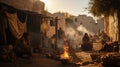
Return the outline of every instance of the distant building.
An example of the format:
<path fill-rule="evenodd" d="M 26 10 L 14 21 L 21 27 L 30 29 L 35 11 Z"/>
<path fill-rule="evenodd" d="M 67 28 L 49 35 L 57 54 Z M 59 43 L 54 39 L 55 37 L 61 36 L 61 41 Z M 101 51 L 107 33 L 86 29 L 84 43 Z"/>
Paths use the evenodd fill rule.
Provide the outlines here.
<path fill-rule="evenodd" d="M 84 15 L 80 15 L 76 17 L 74 17 L 74 22 L 78 24 L 78 25 L 82 25 L 90 32 L 94 33 L 94 34 L 98 33 L 99 30 L 104 30 L 104 20 L 105 19 L 101 18 L 95 21 L 93 18 L 94 17 Z"/>
<path fill-rule="evenodd" d="M 65 17 L 64 13 L 58 13 L 60 12 L 52 14 L 48 12 L 47 11 L 46 15 L 52 17 L 54 19 L 50 19 L 47 21 L 48 23 L 49 30 L 47 31 L 47 35 L 49 38 L 55 34 L 55 26 L 50 24 L 50 20 L 53 20 L 54 25 L 55 24 L 55 20 L 54 22 L 56 16 L 57 18 L 58 16 L 59 21 L 58 19 L 58 29 L 61 28 L 64 30 L 65 30 L 66 26 L 65 21 Z"/>
<path fill-rule="evenodd" d="M 58 13 L 60 12 L 56 13 L 53 14 L 54 18 L 57 17 L 58 17 L 59 21 L 58 19 L 58 29 L 61 27 L 64 31 L 66 26 L 65 21 L 65 14 L 63 13 Z"/>

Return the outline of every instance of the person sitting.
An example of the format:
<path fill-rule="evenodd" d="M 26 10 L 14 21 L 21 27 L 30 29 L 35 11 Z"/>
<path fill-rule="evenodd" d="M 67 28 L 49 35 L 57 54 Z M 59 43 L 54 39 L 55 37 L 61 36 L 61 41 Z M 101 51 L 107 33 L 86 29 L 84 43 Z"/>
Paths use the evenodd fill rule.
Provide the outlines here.
<path fill-rule="evenodd" d="M 58 31 L 58 38 L 61 39 L 62 39 L 65 34 L 64 30 L 60 27 Z"/>
<path fill-rule="evenodd" d="M 24 33 L 18 44 L 17 46 L 16 44 L 16 55 L 19 57 L 31 57 L 33 53 L 33 49 L 31 45 L 30 44 L 30 34 L 28 33 Z"/>
<path fill-rule="evenodd" d="M 101 50 L 98 52 L 113 52 L 114 48 L 112 47 L 114 47 L 113 43 L 105 43 L 105 44 Z"/>
<path fill-rule="evenodd" d="M 82 40 L 83 44 L 81 46 L 82 50 L 85 51 L 91 51 L 93 47 L 91 43 L 90 44 L 90 40 L 89 37 L 87 33 L 85 33 Z"/>

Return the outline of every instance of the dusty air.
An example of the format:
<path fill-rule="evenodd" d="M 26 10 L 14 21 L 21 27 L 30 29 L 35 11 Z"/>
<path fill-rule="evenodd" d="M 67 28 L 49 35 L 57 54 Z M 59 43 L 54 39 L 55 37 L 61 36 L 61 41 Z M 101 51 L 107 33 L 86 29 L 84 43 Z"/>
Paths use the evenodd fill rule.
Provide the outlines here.
<path fill-rule="evenodd" d="M 3 67 L 120 67 L 120 6 L 120 1 L 118 0 L 0 0 L 0 66 Z"/>

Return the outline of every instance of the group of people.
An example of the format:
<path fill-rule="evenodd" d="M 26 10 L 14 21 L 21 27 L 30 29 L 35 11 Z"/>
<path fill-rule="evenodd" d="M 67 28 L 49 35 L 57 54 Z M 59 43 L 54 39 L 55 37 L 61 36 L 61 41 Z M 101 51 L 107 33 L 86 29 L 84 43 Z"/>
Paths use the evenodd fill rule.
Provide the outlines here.
<path fill-rule="evenodd" d="M 103 46 L 101 49 L 101 50 L 98 51 L 102 52 L 100 51 L 107 52 L 119 52 L 119 45 L 117 41 L 113 42 L 111 40 L 109 36 L 103 32 L 98 35 L 98 36 L 101 41 L 100 41 Z M 82 39 L 82 43 L 81 48 L 83 51 L 92 51 L 93 47 L 93 43 L 89 41 L 91 40 L 89 39 L 91 39 L 87 33 L 85 33 Z"/>
<path fill-rule="evenodd" d="M 3 61 L 13 61 L 18 57 L 24 58 L 28 58 L 32 57 L 33 51 L 33 49 L 30 43 L 30 38 L 31 40 L 30 35 L 29 33 L 24 33 L 21 39 L 20 39 L 16 41 L 15 40 L 15 45 L 11 44 L 4 46 L 0 49 L 0 59 Z"/>
<path fill-rule="evenodd" d="M 15 47 L 15 51 L 16 55 L 21 57 L 25 57 L 26 54 L 26 57 L 31 57 L 33 52 L 33 49 L 30 42 L 31 38 L 29 33 L 24 33 L 22 37 L 18 42 L 18 43 Z"/>
<path fill-rule="evenodd" d="M 31 38 L 30 33 L 26 33 L 28 32 L 24 33 L 22 37 L 20 38 L 22 39 L 17 40 L 15 45 L 10 44 L 6 47 L 2 49 L 0 49 L 0 58 L 2 58 L 4 60 L 13 58 L 18 57 L 29 58 L 33 56 L 33 47 L 32 47 L 30 42 L 31 40 Z M 66 37 L 65 39 L 65 34 L 63 30 L 60 28 L 58 31 L 58 38 L 59 42 L 56 42 L 59 44 L 56 46 L 55 44 L 56 35 L 52 35 L 54 36 L 50 38 L 50 42 L 49 46 L 50 44 L 50 49 L 53 49 L 55 52 L 55 50 L 57 46 L 57 49 L 61 49 L 61 47 L 65 47 L 63 46 L 68 45 L 69 47 L 69 41 L 68 43 Z M 90 42 L 91 39 L 90 38 L 88 34 L 89 33 L 85 33 L 82 39 L 82 43 L 81 46 L 82 51 L 92 51 L 93 49 L 93 43 Z M 45 43 L 42 44 L 45 45 Z M 47 49 L 49 49 L 48 47 Z"/>
<path fill-rule="evenodd" d="M 92 51 L 93 47 L 93 42 L 97 42 L 97 40 L 100 40 L 101 44 L 105 45 L 105 46 L 103 46 L 103 48 L 107 46 L 104 44 L 106 44 L 106 42 L 110 41 L 110 37 L 108 36 L 107 36 L 103 31 L 97 35 L 96 34 L 93 36 L 89 36 L 88 33 L 85 33 L 82 39 L 82 43 L 81 48 L 83 51 Z"/>

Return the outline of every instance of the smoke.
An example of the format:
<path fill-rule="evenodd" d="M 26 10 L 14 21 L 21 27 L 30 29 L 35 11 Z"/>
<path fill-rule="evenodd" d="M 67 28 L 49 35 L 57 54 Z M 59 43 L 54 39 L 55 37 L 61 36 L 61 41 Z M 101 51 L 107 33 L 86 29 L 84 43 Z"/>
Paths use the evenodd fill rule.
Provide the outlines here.
<path fill-rule="evenodd" d="M 77 27 L 77 30 L 84 33 L 88 33 L 89 31 L 83 26 L 81 25 Z"/>
<path fill-rule="evenodd" d="M 73 36 L 77 33 L 76 32 L 72 27 L 68 27 L 67 29 L 66 27 L 66 35 Z"/>
<path fill-rule="evenodd" d="M 73 42 L 77 44 L 81 43 L 82 39 L 84 33 L 87 33 L 93 35 L 95 34 L 93 33 L 87 29 L 87 28 L 82 25 L 77 26 L 77 25 L 72 24 L 68 26 L 67 26 L 65 30 L 65 34 L 67 35 L 67 39 L 69 39 L 75 41 Z"/>
<path fill-rule="evenodd" d="M 66 26 L 65 32 L 67 36 L 67 39 L 71 40 L 70 41 L 70 45 L 75 49 L 78 47 L 75 47 L 82 43 L 82 38 L 84 33 L 93 34 L 93 33 L 88 30 L 87 29 L 87 28 L 82 25 L 76 26 L 78 25 L 72 25 L 74 24 L 71 25 L 67 27 Z M 80 35 L 80 33 L 81 33 L 81 34 Z M 73 44 L 74 44 L 74 45 L 73 46 Z"/>
<path fill-rule="evenodd" d="M 77 27 L 77 30 L 83 33 L 86 33 L 93 34 L 93 33 L 89 31 L 82 25 L 81 25 Z"/>
<path fill-rule="evenodd" d="M 78 26 L 76 27 L 78 28 L 73 28 L 72 26 L 66 27 L 65 31 L 66 35 L 70 37 L 70 39 L 73 38 L 75 38 L 75 35 L 78 35 L 78 32 L 81 32 L 82 34 L 87 33 L 93 35 L 93 32 L 90 32 L 87 28 L 82 25 Z"/>

